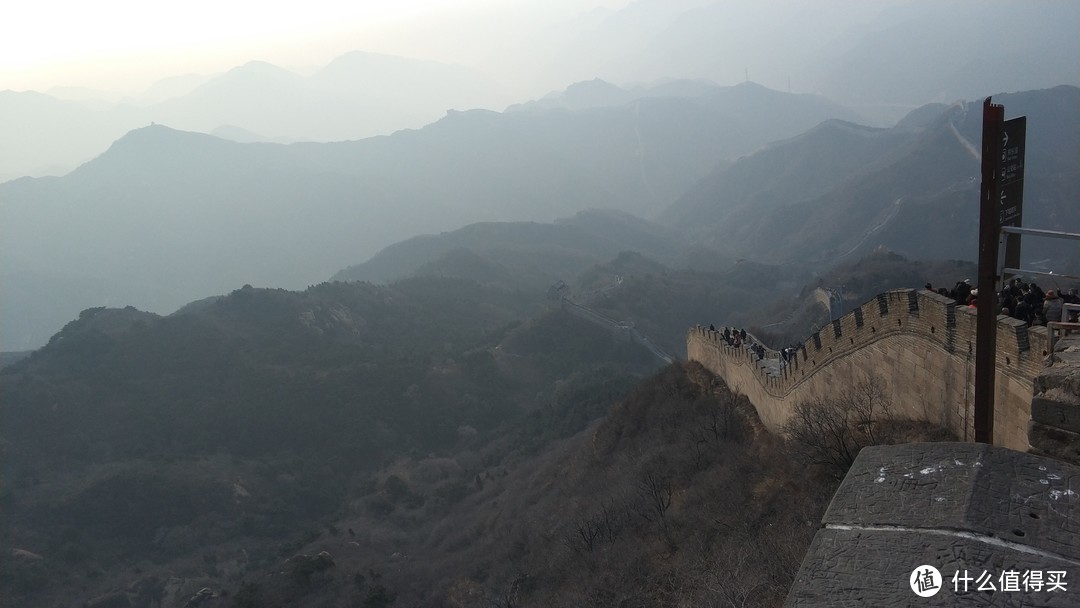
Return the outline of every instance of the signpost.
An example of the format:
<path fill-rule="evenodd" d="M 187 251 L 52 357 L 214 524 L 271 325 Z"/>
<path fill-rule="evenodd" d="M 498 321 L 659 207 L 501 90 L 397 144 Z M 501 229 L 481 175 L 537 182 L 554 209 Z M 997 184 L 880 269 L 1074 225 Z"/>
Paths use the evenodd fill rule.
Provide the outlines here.
<path fill-rule="evenodd" d="M 1001 146 L 999 158 L 999 227 L 1011 226 L 1022 227 L 1023 192 L 1025 160 L 1026 116 L 1003 121 L 1001 129 Z M 1021 238 L 1020 234 L 1008 234 L 1004 240 L 1004 268 L 1020 268 Z M 1003 281 L 1009 276 L 1002 276 Z"/>
<path fill-rule="evenodd" d="M 975 442 L 993 443 L 996 336 L 996 320 L 999 311 L 997 297 L 998 283 L 997 262 L 1001 237 L 1001 226 L 1021 226 L 1023 205 L 1023 186 L 1026 130 L 1026 118 L 1022 117 L 1004 121 L 1004 106 L 991 103 L 991 98 L 986 98 L 983 108 L 982 156 L 982 180 L 980 194 L 979 258 L 977 308 L 974 423 Z M 1006 261 L 1005 267 L 1019 268 L 1020 235 L 1009 234 L 1004 244 Z"/>

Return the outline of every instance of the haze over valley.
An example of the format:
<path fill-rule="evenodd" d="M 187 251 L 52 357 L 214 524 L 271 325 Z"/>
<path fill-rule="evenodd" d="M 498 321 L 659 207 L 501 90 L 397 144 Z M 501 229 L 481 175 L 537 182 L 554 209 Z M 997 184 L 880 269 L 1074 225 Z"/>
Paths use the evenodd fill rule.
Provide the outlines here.
<path fill-rule="evenodd" d="M 778 605 L 783 603 L 828 505 L 860 447 L 877 443 L 971 440 L 940 420 L 893 416 L 887 372 L 841 386 L 814 407 L 885 397 L 884 416 L 851 423 L 850 458 L 821 458 L 795 422 L 778 432 L 750 399 L 755 393 L 689 358 L 688 330 L 700 325 L 749 331 L 732 349 L 774 388 L 795 373 L 787 356 L 824 337 L 847 342 L 840 318 L 872 299 L 918 309 L 914 288 L 949 288 L 977 278 L 983 99 L 1026 119 L 1024 226 L 1080 233 L 1080 5 L 1074 2 L 701 0 L 315 2 L 294 7 L 196 2 L 175 14 L 111 0 L 96 9 L 52 3 L 22 8 L 0 30 L 0 238 L 0 606 L 172 607 Z M 1080 250 L 1072 240 L 1025 240 L 1021 262 L 1043 289 L 1066 294 L 1080 274 Z M 50 13 L 63 10 L 83 26 L 49 28 Z"/>

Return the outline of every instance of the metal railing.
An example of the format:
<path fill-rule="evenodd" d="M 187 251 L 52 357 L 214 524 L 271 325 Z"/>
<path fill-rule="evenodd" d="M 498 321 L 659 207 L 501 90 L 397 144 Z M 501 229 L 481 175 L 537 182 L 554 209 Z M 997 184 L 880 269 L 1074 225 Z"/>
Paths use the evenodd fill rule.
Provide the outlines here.
<path fill-rule="evenodd" d="M 1053 353 L 1056 340 L 1056 332 L 1059 330 L 1066 334 L 1073 330 L 1080 331 L 1080 322 L 1069 322 L 1069 311 L 1076 311 L 1080 314 L 1080 304 L 1067 303 L 1063 303 L 1062 308 L 1061 317 L 1059 321 L 1048 321 L 1047 325 L 1049 345 L 1049 352 Z"/>
<path fill-rule="evenodd" d="M 1001 238 L 1003 242 L 1007 234 L 1027 235 L 1037 237 L 1065 239 L 1080 241 L 1080 233 L 1075 233 L 1009 226 L 1001 227 Z M 998 276 L 1002 278 L 1006 275 L 1034 275 L 1049 276 L 1076 280 L 1080 280 L 1080 276 L 1039 271 L 1031 269 L 1014 268 L 1005 266 L 1005 247 L 999 247 Z"/>
<path fill-rule="evenodd" d="M 1021 236 L 1026 235 L 1036 237 L 1072 240 L 1080 242 L 1080 233 L 1076 233 L 1011 226 L 1001 226 L 1000 243 L 1005 243 L 1007 235 L 1013 234 Z M 1048 345 L 1052 354 L 1057 338 L 1057 331 L 1067 333 L 1073 330 L 1080 330 L 1080 323 L 1068 322 L 1068 310 L 1080 309 L 1080 305 L 1063 303 L 1061 317 L 1057 320 L 1047 319 Z M 997 275 L 1004 281 L 1007 275 L 1035 275 L 1069 279 L 1080 280 L 1080 276 L 1040 271 L 1029 269 L 1006 267 L 1005 262 L 1007 256 L 1006 247 L 999 246 L 998 270 Z"/>

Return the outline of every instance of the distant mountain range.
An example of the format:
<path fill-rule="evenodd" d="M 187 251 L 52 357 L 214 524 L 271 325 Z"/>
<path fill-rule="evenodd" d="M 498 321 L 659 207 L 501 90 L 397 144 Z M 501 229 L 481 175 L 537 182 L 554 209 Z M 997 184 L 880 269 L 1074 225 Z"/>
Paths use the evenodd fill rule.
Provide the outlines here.
<path fill-rule="evenodd" d="M 525 289 L 544 290 L 560 280 L 569 281 L 587 268 L 609 261 L 623 251 L 634 251 L 671 264 L 718 262 L 716 253 L 709 261 L 699 252 L 695 260 L 688 259 L 683 245 L 674 231 L 625 213 L 612 211 L 590 210 L 552 223 L 518 222 L 473 224 L 451 232 L 414 237 L 387 247 L 364 263 L 352 266 L 334 275 L 331 280 L 387 283 L 413 276 L 451 276 L 485 282 L 495 281 L 501 284 Z"/>
<path fill-rule="evenodd" d="M 0 275 L 6 287 L 0 295 L 1 349 L 22 350 L 40 345 L 65 322 L 88 306 L 130 304 L 166 313 L 195 298 L 222 293 L 246 283 L 297 288 L 317 282 L 399 240 L 481 221 L 549 221 L 591 208 L 607 208 L 645 215 L 657 213 L 718 165 L 774 140 L 795 135 L 829 118 L 851 118 L 850 111 L 818 97 L 790 95 L 748 84 L 708 90 L 704 96 L 641 98 L 627 104 L 576 111 L 556 110 L 502 113 L 482 111 L 454 112 L 423 129 L 349 142 L 283 145 L 237 143 L 157 126 L 135 130 L 117 141 L 107 152 L 64 177 L 16 180 L 0 185 Z"/>
<path fill-rule="evenodd" d="M 704 78 L 725 84 L 750 79 L 774 88 L 817 92 L 858 110 L 877 126 L 890 126 L 909 110 L 931 102 L 947 102 L 1000 92 L 1014 92 L 1065 84 L 1080 85 L 1074 58 L 1080 56 L 1080 41 L 1075 34 L 1080 17 L 1080 7 L 1073 1 L 987 3 L 980 0 L 960 0 L 946 3 L 922 2 L 852 2 L 841 0 L 764 3 L 748 0 L 641 0 L 609 14 L 586 14 L 573 24 L 574 35 L 552 51 L 548 70 L 572 81 L 597 76 L 617 83 L 650 82 L 660 78 Z"/>
<path fill-rule="evenodd" d="M 890 129 L 872 129 L 831 120 L 797 137 L 778 143 L 711 173 L 660 216 L 661 221 L 676 230 L 696 235 L 696 240 L 729 253 L 775 263 L 797 260 L 824 266 L 860 257 L 880 246 L 919 259 L 974 259 L 977 239 L 980 178 L 981 102 L 929 107 Z M 1080 88 L 1062 85 L 1056 88 L 994 97 L 994 102 L 1005 104 L 1007 117 L 1027 115 L 1024 225 L 1053 230 L 1080 231 L 1076 201 L 1080 196 Z M 1080 269 L 1080 250 L 1065 242 L 1025 240 L 1024 258 L 1049 270 L 1064 272 Z"/>
<path fill-rule="evenodd" d="M 638 251 L 671 267 L 718 271 L 740 258 L 774 265 L 795 262 L 823 269 L 883 247 L 910 257 L 972 259 L 975 250 L 980 126 L 979 104 L 931 105 L 915 111 L 891 129 L 876 129 L 852 123 L 846 110 L 817 97 L 788 95 L 750 84 L 726 88 L 672 82 L 667 90 L 685 90 L 684 97 L 628 91 L 625 103 L 612 86 L 593 82 L 570 96 L 585 109 L 535 106 L 510 112 L 454 112 L 424 129 L 357 141 L 322 144 L 243 144 L 159 126 L 132 131 L 95 160 L 62 178 L 22 179 L 0 185 L 0 256 L 2 350 L 27 350 L 40 345 L 84 307 L 129 304 L 165 314 L 194 299 L 226 292 L 244 284 L 298 288 L 322 281 L 359 260 L 373 259 L 335 275 L 340 280 L 390 281 L 417 273 L 474 278 L 502 275 L 535 290 L 627 251 Z M 1080 195 L 1080 88 L 1064 87 L 996 97 L 1011 115 L 1029 116 L 1025 224 L 1049 229 L 1080 230 L 1074 203 Z M 1075 247 L 1026 241 L 1025 262 L 1060 273 L 1080 265 Z M 456 229 L 477 222 L 485 223 L 435 237 L 410 237 Z M 573 217 L 583 209 L 613 210 Z M 657 226 L 626 214 L 656 218 Z"/>
<path fill-rule="evenodd" d="M 979 120 L 978 103 L 951 105 L 932 104 L 916 110 L 891 129 L 871 128 L 840 120 L 828 120 L 794 138 L 771 144 L 730 164 L 723 163 L 658 216 L 659 225 L 616 213 L 588 212 L 551 224 L 475 224 L 453 232 L 416 237 L 394 244 L 367 261 L 335 274 L 334 279 L 385 282 L 419 274 L 466 276 L 482 281 L 485 276 L 512 276 L 532 286 L 570 276 L 593 264 L 606 264 L 617 252 L 636 251 L 671 267 L 720 271 L 737 260 L 827 268 L 837 263 L 854 261 L 881 247 L 915 259 L 974 259 L 977 218 Z M 996 97 L 1013 115 L 1026 114 L 1034 126 L 1028 137 L 1027 225 L 1053 229 L 1080 230 L 1080 218 L 1070 206 L 1070 193 L 1080 187 L 1077 163 L 1078 88 L 1060 88 Z M 1075 251 L 1056 243 L 1030 240 L 1025 246 L 1025 260 L 1061 272 L 1077 263 Z M 589 83 L 605 99 L 615 90 L 608 84 Z M 534 108 L 566 106 L 555 95 Z"/>
<path fill-rule="evenodd" d="M 866 125 L 890 126 L 911 110 L 930 102 L 949 103 L 982 95 L 1080 83 L 1074 60 L 1080 53 L 1080 40 L 1075 35 L 1080 6 L 1067 0 L 1041 2 L 961 0 L 947 3 L 891 1 L 856 3 L 843 0 L 762 3 L 749 0 L 637 0 L 618 10 L 593 9 L 565 22 L 534 28 L 507 25 L 500 51 L 457 55 L 478 68 L 356 51 L 340 56 L 310 75 L 255 60 L 218 75 L 183 74 L 162 79 L 140 95 L 116 102 L 110 94 L 72 87 L 54 87 L 45 93 L 0 91 L 0 182 L 25 175 L 60 175 L 97 154 L 125 132 L 155 122 L 184 130 L 210 132 L 224 125 L 239 128 L 266 139 L 331 141 L 360 138 L 428 124 L 450 109 L 503 108 L 542 87 L 558 87 L 577 81 L 556 104 L 578 109 L 630 99 L 626 92 L 662 81 L 758 82 L 773 89 L 823 95 L 857 111 Z M 598 79 L 619 85 L 604 92 Z M 553 100 L 545 97 L 535 103 L 550 106 Z"/>
<path fill-rule="evenodd" d="M 0 90 L 0 182 L 26 175 L 61 175 L 105 150 L 109 144 L 128 131 L 156 122 L 178 129 L 208 133 L 226 127 L 218 134 L 241 141 L 282 140 L 336 141 L 385 134 L 404 128 L 417 128 L 438 119 L 449 109 L 466 110 L 481 107 L 502 107 L 511 101 L 486 76 L 462 67 L 371 53 L 353 52 L 338 57 L 308 77 L 265 62 L 253 61 L 221 74 L 208 77 L 193 75 L 166 79 L 151 88 L 144 96 L 114 103 L 56 98 L 42 93 Z"/>
<path fill-rule="evenodd" d="M 477 72 L 462 67 L 364 52 L 352 52 L 338 57 L 310 76 L 304 76 L 265 62 L 249 62 L 203 84 L 186 95 L 167 100 L 148 108 L 151 119 L 180 129 L 206 132 L 222 125 L 234 125 L 269 137 L 287 137 L 297 140 L 330 141 L 360 138 L 389 133 L 402 128 L 417 128 L 438 119 L 449 109 L 464 110 L 487 107 L 502 107 L 508 100 L 489 79 Z"/>

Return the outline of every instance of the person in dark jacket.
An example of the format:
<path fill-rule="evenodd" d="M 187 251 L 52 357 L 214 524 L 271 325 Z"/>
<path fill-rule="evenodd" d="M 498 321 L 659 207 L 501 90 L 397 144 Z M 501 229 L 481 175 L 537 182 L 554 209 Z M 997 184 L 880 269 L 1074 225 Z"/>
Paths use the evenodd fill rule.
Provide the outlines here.
<path fill-rule="evenodd" d="M 1036 295 L 1037 300 L 1040 307 L 1042 302 L 1045 297 L 1044 291 L 1035 283 L 1031 282 L 1029 285 L 1029 290 Z"/>
<path fill-rule="evenodd" d="M 1033 317 L 1033 308 L 1032 303 L 1034 299 L 1034 295 L 1030 293 L 1021 298 L 1014 309 L 1013 318 L 1024 321 L 1029 327 L 1032 323 Z"/>
<path fill-rule="evenodd" d="M 1001 313 L 1011 317 L 1016 306 L 1016 300 L 1011 290 L 1006 287 L 999 295 L 999 302 L 1001 303 L 1002 311 Z"/>
<path fill-rule="evenodd" d="M 958 305 L 967 305 L 969 296 L 972 289 L 971 279 L 965 279 L 962 281 L 958 281 L 953 290 L 952 296 L 953 296 Z"/>

